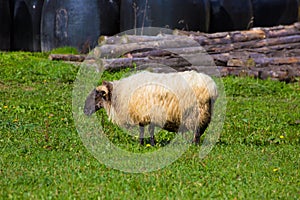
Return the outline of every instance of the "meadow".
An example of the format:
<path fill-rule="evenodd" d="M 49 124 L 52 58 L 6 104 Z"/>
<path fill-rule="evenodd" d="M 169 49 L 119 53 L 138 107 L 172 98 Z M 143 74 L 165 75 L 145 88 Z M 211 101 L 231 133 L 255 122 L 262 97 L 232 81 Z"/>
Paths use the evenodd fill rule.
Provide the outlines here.
<path fill-rule="evenodd" d="M 225 122 L 220 138 L 210 153 L 203 159 L 199 159 L 199 146 L 191 146 L 180 158 L 170 165 L 158 171 L 141 173 L 127 173 L 112 169 L 99 162 L 84 146 L 75 128 L 72 112 L 72 95 L 73 85 L 79 67 L 71 64 L 58 61 L 48 61 L 48 53 L 0 52 L 0 199 L 214 199 L 300 199 L 300 82 L 288 84 L 270 80 L 260 80 L 244 77 L 228 77 L 222 78 L 226 93 L 227 105 Z M 169 133 L 163 133 L 157 136 L 158 143 L 156 147 L 139 146 L 137 138 L 122 134 L 110 122 L 105 121 L 108 127 L 106 131 L 108 138 L 116 144 L 132 150 L 149 151 L 154 151 L 165 141 L 169 140 L 174 136 Z M 115 73 L 104 73 L 101 78 L 110 80 L 120 78 L 126 70 Z"/>

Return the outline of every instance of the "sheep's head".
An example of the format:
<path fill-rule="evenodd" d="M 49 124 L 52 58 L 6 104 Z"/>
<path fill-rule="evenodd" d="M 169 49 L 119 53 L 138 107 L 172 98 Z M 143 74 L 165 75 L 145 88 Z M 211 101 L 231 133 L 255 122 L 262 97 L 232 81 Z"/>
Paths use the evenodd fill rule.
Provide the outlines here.
<path fill-rule="evenodd" d="M 91 115 L 100 109 L 105 107 L 105 103 L 106 105 L 111 103 L 111 95 L 113 87 L 112 83 L 105 81 L 103 81 L 102 85 L 97 87 L 91 91 L 91 92 L 87 97 L 85 103 L 84 109 L 84 113 L 89 116 Z"/>

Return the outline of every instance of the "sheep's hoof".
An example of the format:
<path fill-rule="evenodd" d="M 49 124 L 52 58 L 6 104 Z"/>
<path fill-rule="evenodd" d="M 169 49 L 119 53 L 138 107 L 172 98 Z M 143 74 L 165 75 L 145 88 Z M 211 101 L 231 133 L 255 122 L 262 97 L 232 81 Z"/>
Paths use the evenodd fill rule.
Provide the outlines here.
<path fill-rule="evenodd" d="M 155 141 L 153 140 L 150 141 L 151 146 L 155 146 Z"/>

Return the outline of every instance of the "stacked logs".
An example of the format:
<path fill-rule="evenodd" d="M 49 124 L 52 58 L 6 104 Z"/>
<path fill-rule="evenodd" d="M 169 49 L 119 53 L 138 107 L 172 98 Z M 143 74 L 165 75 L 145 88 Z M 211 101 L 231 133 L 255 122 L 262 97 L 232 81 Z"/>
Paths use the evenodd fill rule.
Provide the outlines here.
<path fill-rule="evenodd" d="M 95 48 L 92 56 L 87 56 L 88 63 L 94 63 L 99 57 L 105 69 L 110 70 L 118 70 L 123 68 L 141 66 L 157 65 L 161 66 L 165 65 L 180 71 L 188 70 L 192 69 L 205 72 L 211 75 L 217 75 L 226 76 L 230 75 L 239 76 L 249 76 L 264 79 L 269 78 L 282 81 L 289 82 L 295 81 L 295 77 L 300 77 L 300 23 L 296 23 L 288 26 L 280 26 L 268 28 L 254 28 L 250 30 L 244 31 L 222 32 L 209 34 L 205 33 L 180 31 L 176 30 L 171 34 L 162 34 L 154 36 L 138 36 L 131 35 L 115 36 L 102 39 L 101 45 Z M 78 55 L 50 55 L 50 59 L 55 60 L 61 60 L 83 61 L 86 56 Z M 191 55 L 198 56 L 201 62 L 197 63 L 188 59 Z M 217 66 L 218 72 L 212 68 L 213 65 Z M 163 66 L 156 71 L 164 71 Z M 209 58 L 212 58 L 210 62 Z"/>

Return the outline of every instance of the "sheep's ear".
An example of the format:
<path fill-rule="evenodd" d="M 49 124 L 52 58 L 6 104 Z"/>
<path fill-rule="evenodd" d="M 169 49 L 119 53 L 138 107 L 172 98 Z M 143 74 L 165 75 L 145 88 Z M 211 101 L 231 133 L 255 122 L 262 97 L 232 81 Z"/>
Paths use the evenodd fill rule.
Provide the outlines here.
<path fill-rule="evenodd" d="M 113 84 L 111 82 L 107 81 L 103 81 L 102 84 L 103 85 L 107 87 L 109 93 L 111 93 L 113 89 Z"/>

